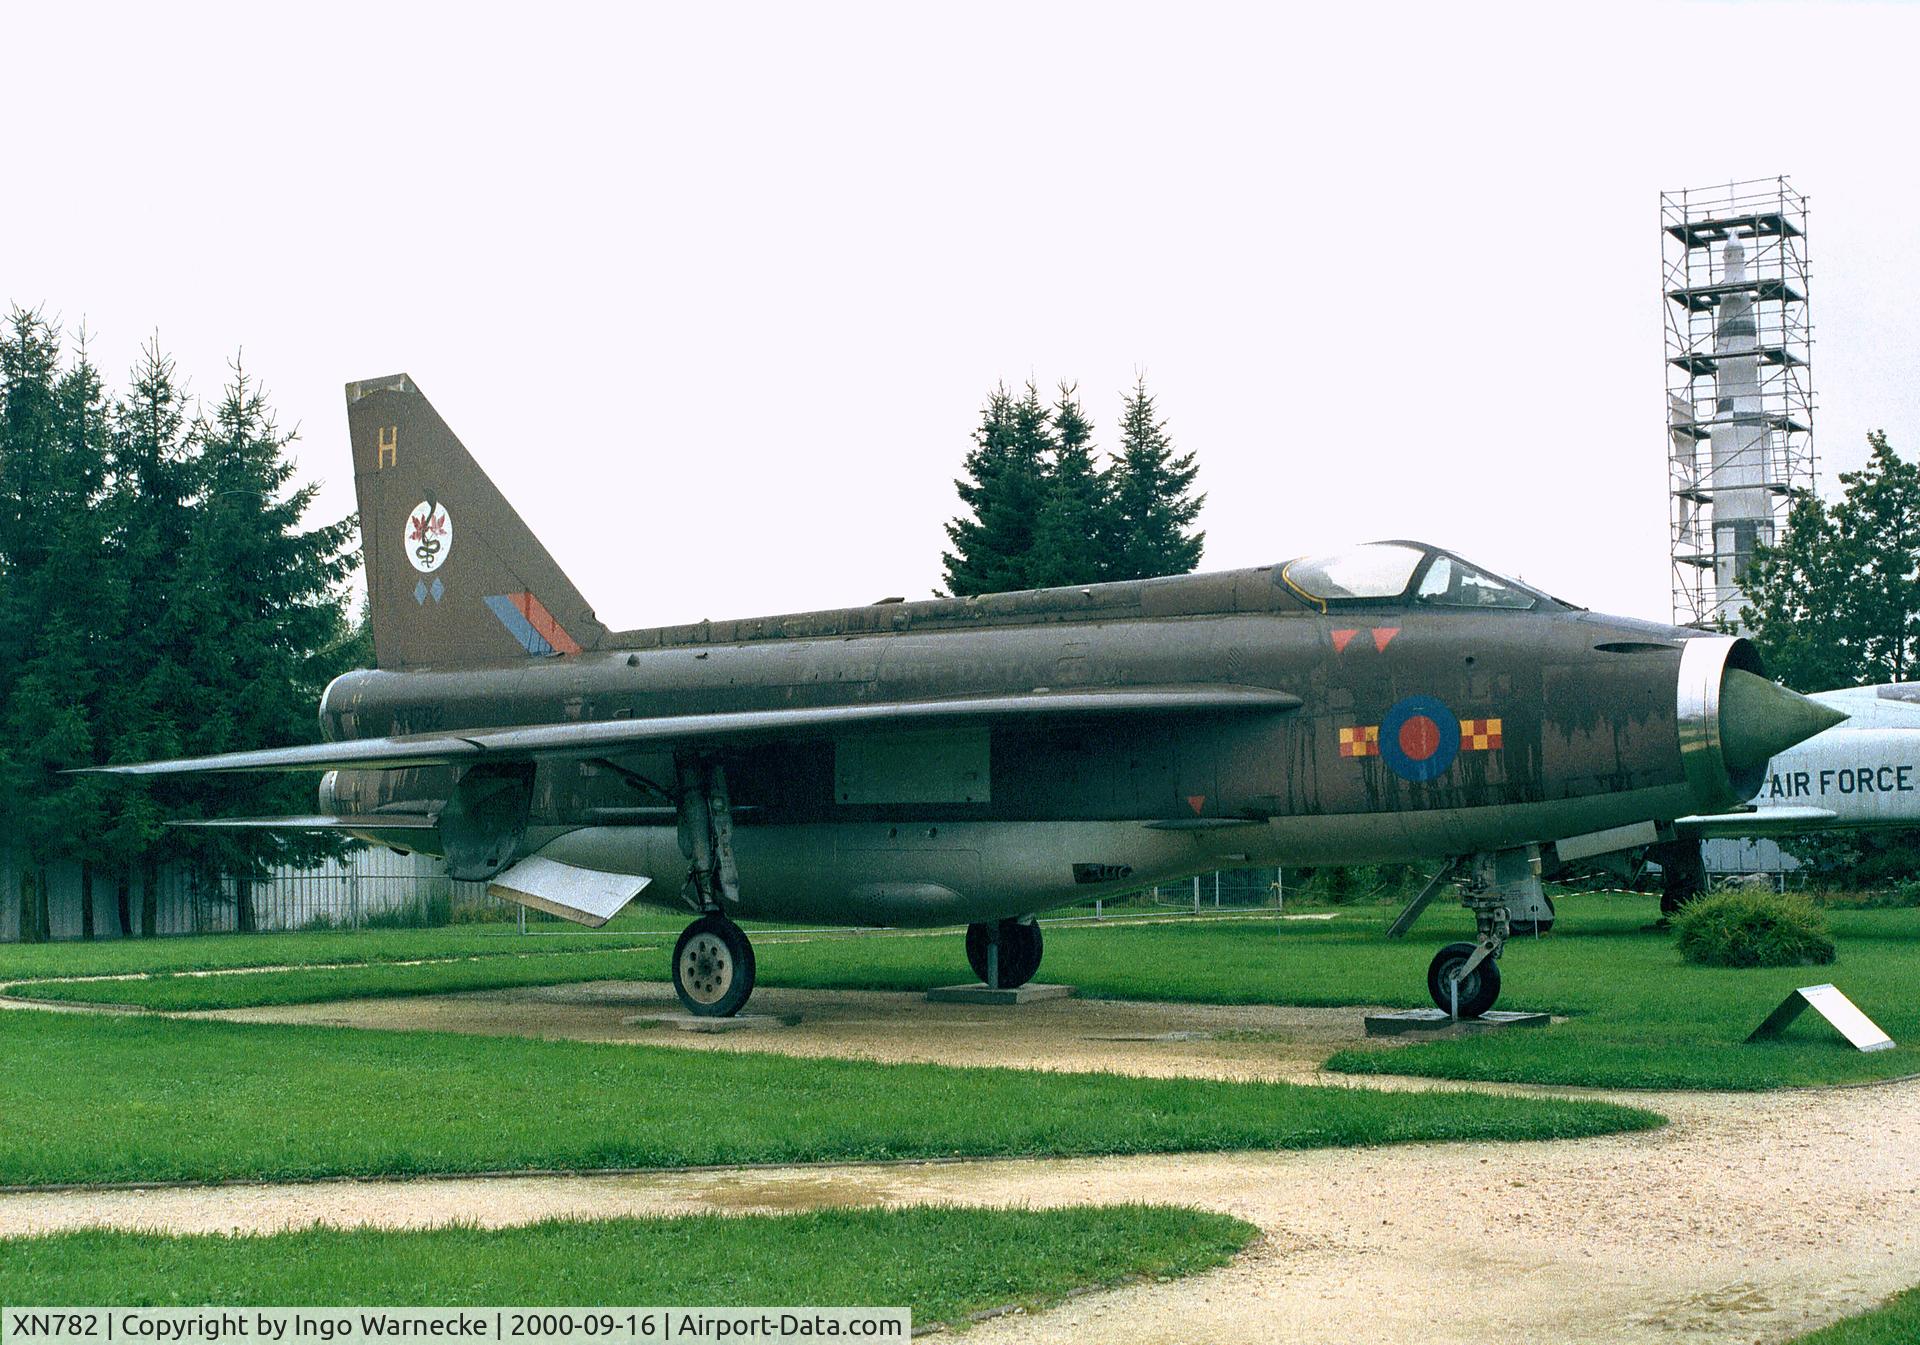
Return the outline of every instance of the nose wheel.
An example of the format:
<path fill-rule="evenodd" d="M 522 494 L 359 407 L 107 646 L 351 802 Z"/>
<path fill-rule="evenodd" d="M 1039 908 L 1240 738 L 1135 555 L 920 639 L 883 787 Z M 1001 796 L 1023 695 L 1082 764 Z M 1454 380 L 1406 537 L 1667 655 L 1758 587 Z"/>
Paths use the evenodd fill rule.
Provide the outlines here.
<path fill-rule="evenodd" d="M 751 944 L 739 926 L 722 914 L 712 912 L 694 921 L 680 935 L 673 954 L 673 982 L 678 997 L 689 1013 L 703 1017 L 732 1017 L 746 1004 L 755 983 L 755 959 Z"/>
<path fill-rule="evenodd" d="M 1491 956 L 1475 956 L 1482 951 L 1479 944 L 1458 942 L 1443 947 L 1431 961 L 1428 972 L 1428 984 L 1431 997 L 1439 1008 L 1457 1018 L 1478 1018 L 1492 1008 L 1500 993 L 1500 973 L 1498 965 Z"/>

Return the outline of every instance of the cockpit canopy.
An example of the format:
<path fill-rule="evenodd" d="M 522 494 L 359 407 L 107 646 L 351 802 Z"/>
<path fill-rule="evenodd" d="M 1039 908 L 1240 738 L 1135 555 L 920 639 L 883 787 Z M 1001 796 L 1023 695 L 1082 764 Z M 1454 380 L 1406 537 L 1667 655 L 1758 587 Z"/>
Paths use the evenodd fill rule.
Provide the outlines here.
<path fill-rule="evenodd" d="M 1563 606 L 1544 593 L 1471 564 L 1445 550 L 1412 541 L 1381 541 L 1334 553 L 1299 558 L 1281 566 L 1279 578 L 1288 588 L 1324 608 L 1360 603 L 1398 602 L 1408 605 L 1447 608 L 1524 610 Z"/>

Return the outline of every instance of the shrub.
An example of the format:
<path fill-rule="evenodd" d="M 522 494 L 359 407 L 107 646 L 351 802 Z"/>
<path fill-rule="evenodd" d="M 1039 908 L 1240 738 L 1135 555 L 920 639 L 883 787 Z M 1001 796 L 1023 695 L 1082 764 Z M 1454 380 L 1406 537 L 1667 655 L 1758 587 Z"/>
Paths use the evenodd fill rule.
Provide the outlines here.
<path fill-rule="evenodd" d="M 1720 891 L 1698 897 L 1673 918 L 1683 959 L 1698 965 L 1733 967 L 1765 967 L 1827 964 L 1835 960 L 1835 947 L 1825 928 L 1824 917 L 1804 895 L 1747 889 Z"/>
<path fill-rule="evenodd" d="M 1316 874 L 1316 894 L 1321 900 L 1334 905 L 1345 905 L 1359 900 L 1366 896 L 1374 875 L 1371 868 L 1363 866 L 1335 866 L 1321 869 Z"/>

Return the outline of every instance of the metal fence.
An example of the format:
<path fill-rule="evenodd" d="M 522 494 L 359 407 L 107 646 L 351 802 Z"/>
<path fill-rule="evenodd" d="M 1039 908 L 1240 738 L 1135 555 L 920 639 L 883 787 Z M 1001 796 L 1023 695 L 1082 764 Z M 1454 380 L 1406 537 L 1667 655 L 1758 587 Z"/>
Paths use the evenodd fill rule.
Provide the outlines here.
<path fill-rule="evenodd" d="M 204 934 L 311 930 L 427 927 L 466 923 L 561 924 L 560 918 L 490 896 L 484 882 L 454 881 L 440 859 L 364 847 L 314 866 L 284 866 L 252 881 L 169 868 L 154 873 L 151 894 L 143 889 L 141 875 L 122 875 L 95 871 L 89 922 L 79 865 L 65 864 L 45 868 L 48 937 L 56 940 Z M 1241 910 L 1282 904 L 1287 890 L 1287 874 L 1276 868 L 1226 870 L 1184 882 L 1085 900 L 1075 908 L 1101 914 L 1132 909 Z M 0 854 L 0 941 L 18 941 L 21 925 L 21 872 L 18 860 Z"/>
<path fill-rule="evenodd" d="M 141 876 L 95 871 L 89 921 L 80 866 L 71 863 L 45 867 L 47 931 L 51 939 L 113 938 L 139 934 L 168 935 L 427 926 L 487 922 L 555 923 L 558 918 L 489 896 L 485 883 L 451 880 L 442 861 L 420 855 L 400 855 L 383 848 L 362 848 L 315 866 L 281 866 L 263 878 L 248 880 L 167 867 L 153 873 L 150 893 Z M 22 901 L 21 865 L 15 856 L 0 856 L 0 941 L 17 941 L 21 931 Z"/>
<path fill-rule="evenodd" d="M 1155 905 L 1197 909 L 1241 909 L 1282 904 L 1286 885 L 1284 871 L 1275 867 L 1216 871 L 1182 883 L 1157 886 L 1151 890 Z"/>
<path fill-rule="evenodd" d="M 1102 915 L 1131 909 L 1208 911 L 1271 908 L 1283 905 L 1292 881 L 1281 868 L 1223 870 L 1174 883 L 1162 884 L 1135 891 L 1087 898 L 1074 904 L 1073 909 Z"/>

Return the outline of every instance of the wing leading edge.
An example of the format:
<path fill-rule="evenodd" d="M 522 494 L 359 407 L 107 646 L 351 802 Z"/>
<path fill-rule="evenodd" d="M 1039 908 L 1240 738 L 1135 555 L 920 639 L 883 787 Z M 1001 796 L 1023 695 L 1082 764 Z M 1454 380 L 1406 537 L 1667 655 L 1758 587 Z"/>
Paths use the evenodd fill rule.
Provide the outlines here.
<path fill-rule="evenodd" d="M 787 740 L 807 740 L 897 728 L 1038 723 L 1056 720 L 1234 713 L 1280 713 L 1299 709 L 1302 700 L 1284 691 L 1244 686 L 1178 686 L 1032 693 L 953 700 L 867 704 L 735 712 L 480 729 L 469 732 L 375 738 L 94 768 L 79 772 L 151 777 L 227 773 L 416 768 L 544 758 L 593 757 L 644 749 L 718 747 Z"/>
<path fill-rule="evenodd" d="M 1789 835 L 1820 828 L 1838 820 L 1836 811 L 1814 806 L 1781 806 L 1759 808 L 1752 812 L 1685 816 L 1674 820 L 1676 833 L 1687 839 L 1746 839 Z"/>

